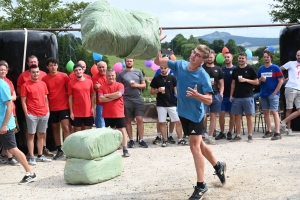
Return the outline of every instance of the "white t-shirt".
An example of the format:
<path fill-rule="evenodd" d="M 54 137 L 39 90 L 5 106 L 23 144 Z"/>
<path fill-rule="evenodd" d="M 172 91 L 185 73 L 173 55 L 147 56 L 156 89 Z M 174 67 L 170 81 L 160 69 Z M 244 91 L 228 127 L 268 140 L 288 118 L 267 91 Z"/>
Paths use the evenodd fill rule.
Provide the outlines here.
<path fill-rule="evenodd" d="M 285 86 L 286 87 L 292 88 L 295 89 L 300 90 L 300 63 L 299 63 L 296 61 L 290 61 L 284 65 L 283 66 L 287 71 L 288 69 L 288 77 L 289 79 Z"/>

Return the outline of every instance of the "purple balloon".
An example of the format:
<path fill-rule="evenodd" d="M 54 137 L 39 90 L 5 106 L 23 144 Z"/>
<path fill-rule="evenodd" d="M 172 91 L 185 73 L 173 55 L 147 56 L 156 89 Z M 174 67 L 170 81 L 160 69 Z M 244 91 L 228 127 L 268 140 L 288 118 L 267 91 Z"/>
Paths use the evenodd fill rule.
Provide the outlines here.
<path fill-rule="evenodd" d="M 147 68 L 150 68 L 152 66 L 153 62 L 152 60 L 145 60 L 144 63 Z"/>

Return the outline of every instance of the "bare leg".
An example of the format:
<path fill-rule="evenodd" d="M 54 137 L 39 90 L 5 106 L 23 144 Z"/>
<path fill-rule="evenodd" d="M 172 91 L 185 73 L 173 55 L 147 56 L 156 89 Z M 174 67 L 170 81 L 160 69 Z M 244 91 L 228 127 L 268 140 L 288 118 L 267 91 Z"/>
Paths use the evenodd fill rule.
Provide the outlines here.
<path fill-rule="evenodd" d="M 43 145 L 44 137 L 47 135 L 44 133 L 37 133 L 37 141 L 36 146 L 37 144 L 38 155 L 42 155 L 43 153 Z"/>
<path fill-rule="evenodd" d="M 92 129 L 92 126 L 84 126 L 84 130 L 87 130 Z"/>
<path fill-rule="evenodd" d="M 74 129 L 74 133 L 82 130 L 82 127 L 73 127 Z"/>
<path fill-rule="evenodd" d="M 70 120 L 68 119 L 63 119 L 65 120 L 61 120 L 61 124 L 63 133 L 63 137 L 64 141 L 71 133 L 70 128 Z"/>
<path fill-rule="evenodd" d="M 211 111 L 210 116 L 210 121 L 209 132 L 209 136 L 213 136 L 214 131 L 216 126 L 216 121 L 217 113 L 212 113 Z"/>
<path fill-rule="evenodd" d="M 292 110 L 292 109 L 286 109 L 286 117 L 285 120 L 290 114 L 291 116 Z M 288 129 L 291 129 L 290 126 L 291 128 L 290 121 L 287 121 L 287 124 L 286 122 Z M 284 119 L 283 122 L 285 122 Z"/>
<path fill-rule="evenodd" d="M 253 123 L 252 114 L 246 114 L 247 124 L 248 134 L 252 134 L 253 128 Z"/>
<path fill-rule="evenodd" d="M 35 134 L 31 134 L 27 133 L 27 142 L 28 152 L 31 158 L 32 157 L 34 156 L 34 138 Z"/>
<path fill-rule="evenodd" d="M 142 116 L 137 116 L 135 117 L 137 122 L 137 127 L 140 140 L 143 140 L 144 133 L 144 129 L 143 118 Z"/>
<path fill-rule="evenodd" d="M 126 118 L 126 130 L 128 134 L 129 139 L 132 140 L 133 140 L 132 127 L 132 123 L 131 125 L 132 121 L 132 118 Z"/>
<path fill-rule="evenodd" d="M 56 146 L 61 146 L 60 130 L 60 126 L 59 123 L 52 123 L 52 127 L 54 139 Z"/>
<path fill-rule="evenodd" d="M 204 158 L 202 154 L 200 146 L 202 141 L 202 136 L 200 135 L 190 135 L 189 137 L 190 143 L 190 147 L 193 157 L 196 170 L 197 176 L 197 182 L 204 182 L 204 171 L 205 165 Z"/>
<path fill-rule="evenodd" d="M 175 123 L 174 121 L 174 125 L 176 122 L 176 131 L 178 139 L 181 139 L 182 137 L 182 133 L 183 129 L 182 131 L 182 125 L 180 121 L 176 121 Z"/>
<path fill-rule="evenodd" d="M 177 122 L 170 122 L 169 125 L 169 132 L 172 133 L 174 132 L 175 123 Z M 177 127 L 176 126 L 176 128 L 177 128 Z"/>
<path fill-rule="evenodd" d="M 220 130 L 223 134 L 225 130 L 225 111 L 221 111 L 219 116 L 219 120 Z"/>
<path fill-rule="evenodd" d="M 290 121 L 299 116 L 300 114 L 300 109 L 298 109 L 298 110 L 292 113 L 291 113 L 283 120 L 282 121 L 288 125 L 288 129 L 290 129 Z"/>
<path fill-rule="evenodd" d="M 280 133 L 280 120 L 279 116 L 278 111 L 271 111 L 272 114 L 274 118 L 275 128 L 276 133 Z"/>
<path fill-rule="evenodd" d="M 25 171 L 30 173 L 31 174 L 33 173 L 29 165 L 23 152 L 22 152 L 16 147 L 8 150 L 11 154 L 15 156 L 15 157 L 22 166 L 24 167 Z"/>
<path fill-rule="evenodd" d="M 166 141 L 167 139 L 167 134 L 165 122 L 159 122 L 159 127 L 162 135 L 162 139 Z"/>
<path fill-rule="evenodd" d="M 229 126 L 229 132 L 233 132 L 233 130 L 235 123 L 235 118 L 234 114 L 230 113 L 229 112 L 230 117 Z"/>
<path fill-rule="evenodd" d="M 235 114 L 237 115 L 233 115 L 235 116 L 236 130 L 237 134 L 241 134 L 241 114 Z"/>
<path fill-rule="evenodd" d="M 127 146 L 127 135 L 125 129 L 126 128 L 118 128 L 118 130 L 122 133 L 123 137 L 122 142 L 122 146 L 125 147 Z"/>
<path fill-rule="evenodd" d="M 213 153 L 212 152 L 211 148 L 207 145 L 206 145 L 205 141 L 204 143 L 202 139 L 200 145 L 201 151 L 202 153 L 205 158 L 210 162 L 212 166 L 215 166 L 217 164 L 217 160 Z"/>
<path fill-rule="evenodd" d="M 264 116 L 265 116 L 265 120 L 267 127 L 268 131 L 271 133 L 272 132 L 271 123 L 270 114 L 270 110 L 263 110 Z"/>

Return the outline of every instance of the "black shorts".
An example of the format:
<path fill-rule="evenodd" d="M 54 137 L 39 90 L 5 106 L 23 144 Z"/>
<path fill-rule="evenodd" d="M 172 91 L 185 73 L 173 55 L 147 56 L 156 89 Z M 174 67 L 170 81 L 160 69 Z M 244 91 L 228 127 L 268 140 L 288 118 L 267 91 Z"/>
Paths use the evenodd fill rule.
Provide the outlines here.
<path fill-rule="evenodd" d="M 200 122 L 196 123 L 190 120 L 183 117 L 179 116 L 182 126 L 182 128 L 185 136 L 186 135 L 200 135 L 202 134 L 204 129 L 204 125 L 203 122 L 204 118 L 204 116 Z"/>
<path fill-rule="evenodd" d="M 81 127 L 82 125 L 87 126 L 93 126 L 94 122 L 94 120 L 93 116 L 89 117 L 74 117 L 74 120 L 71 122 L 72 126 L 77 127 Z"/>
<path fill-rule="evenodd" d="M 64 110 L 56 111 L 50 111 L 50 117 L 49 119 L 51 123 L 57 123 L 61 121 L 62 120 L 66 119 L 70 119 L 70 110 L 68 109 Z"/>
<path fill-rule="evenodd" d="M 3 134 L 0 134 L 0 148 L 2 145 L 4 149 L 7 150 L 17 147 L 15 136 L 15 134 L 14 130 L 8 130 L 7 133 Z"/>
<path fill-rule="evenodd" d="M 105 122 L 105 126 L 107 127 L 116 128 L 122 128 L 126 127 L 126 123 L 125 118 L 104 118 Z"/>

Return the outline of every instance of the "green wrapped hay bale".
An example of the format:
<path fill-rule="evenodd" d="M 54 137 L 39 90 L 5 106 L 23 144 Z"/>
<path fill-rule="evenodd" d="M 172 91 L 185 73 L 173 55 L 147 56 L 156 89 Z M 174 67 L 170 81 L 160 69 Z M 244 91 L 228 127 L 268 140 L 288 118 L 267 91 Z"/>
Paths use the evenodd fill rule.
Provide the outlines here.
<path fill-rule="evenodd" d="M 122 58 L 132 58 L 149 60 L 156 57 L 161 47 L 159 36 L 159 24 L 158 17 L 151 13 L 142 11 L 129 11 L 111 6 L 106 0 L 99 0 L 88 5 L 83 12 L 81 18 L 81 25 L 82 43 L 83 47 L 91 51 L 105 55 L 110 55 Z"/>
<path fill-rule="evenodd" d="M 67 183 L 74 184 L 94 184 L 109 180 L 118 176 L 121 175 L 123 167 L 122 164 L 122 158 L 119 152 L 115 151 L 115 152 L 106 156 L 101 158 L 97 158 L 93 160 L 78 159 L 76 158 L 67 159 L 65 166 L 64 173 L 64 178 Z"/>
<path fill-rule="evenodd" d="M 62 149 L 68 158 L 77 158 L 89 160 L 105 156 L 113 152 L 119 148 L 122 142 L 123 135 L 120 131 L 109 128 L 100 128 L 96 129 L 92 129 L 76 132 L 67 137 L 62 146 Z"/>

